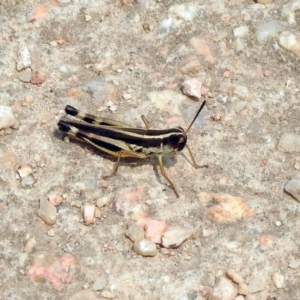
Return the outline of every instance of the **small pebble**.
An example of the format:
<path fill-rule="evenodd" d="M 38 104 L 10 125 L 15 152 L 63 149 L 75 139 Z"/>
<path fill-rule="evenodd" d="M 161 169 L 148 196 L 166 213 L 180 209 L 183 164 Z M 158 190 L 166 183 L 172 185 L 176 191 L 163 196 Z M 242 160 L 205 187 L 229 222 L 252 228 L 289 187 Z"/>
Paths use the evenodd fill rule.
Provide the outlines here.
<path fill-rule="evenodd" d="M 289 265 L 289 268 L 293 269 L 297 269 L 300 265 L 300 262 L 295 260 L 293 260 L 289 263 L 288 267 Z"/>
<path fill-rule="evenodd" d="M 248 34 L 249 32 L 249 27 L 245 25 L 241 26 L 240 26 L 233 29 L 233 33 L 235 38 L 240 37 L 242 37 Z"/>
<path fill-rule="evenodd" d="M 145 239 L 141 239 L 143 240 L 136 241 L 134 244 L 134 251 L 138 254 L 142 256 L 153 256 L 157 255 L 158 251 L 154 242 L 149 241 Z"/>
<path fill-rule="evenodd" d="M 279 36 L 279 45 L 285 49 L 293 53 L 294 55 L 299 56 L 300 56 L 300 36 L 298 33 L 297 35 L 288 31 L 283 31 Z"/>
<path fill-rule="evenodd" d="M 193 74 L 198 73 L 201 69 L 201 65 L 198 59 L 194 59 L 190 61 L 183 64 L 179 67 L 180 72 L 184 74 Z"/>
<path fill-rule="evenodd" d="M 199 54 L 203 55 L 205 58 L 205 60 L 211 63 L 212 63 L 216 60 L 215 59 L 212 54 L 212 52 L 209 45 L 205 39 L 200 36 L 194 36 L 196 37 L 192 37 L 189 41 L 189 45 Z"/>
<path fill-rule="evenodd" d="M 17 63 L 16 68 L 19 72 L 25 69 L 30 67 L 31 63 L 31 60 L 29 51 L 27 47 L 26 46 L 22 46 L 19 51 L 18 54 Z"/>
<path fill-rule="evenodd" d="M 280 227 L 282 224 L 282 222 L 280 221 L 275 221 L 275 225 L 278 227 Z"/>
<path fill-rule="evenodd" d="M 63 202 L 63 198 L 55 194 L 52 194 L 48 196 L 48 199 L 51 204 L 55 206 L 57 206 L 59 205 Z"/>
<path fill-rule="evenodd" d="M 103 289 L 107 283 L 106 279 L 104 278 L 106 277 L 100 276 L 98 277 L 97 277 L 92 287 L 93 292 L 94 291 L 98 291 Z"/>
<path fill-rule="evenodd" d="M 264 284 L 261 279 L 256 278 L 252 278 L 249 283 L 248 286 L 248 292 L 251 293 L 256 293 L 262 291 L 264 288 Z"/>
<path fill-rule="evenodd" d="M 166 248 L 176 248 L 180 246 L 183 242 L 191 236 L 191 232 L 190 231 L 183 228 L 175 227 L 176 228 L 171 228 L 166 231 L 163 235 L 162 238 L 162 245 Z"/>
<path fill-rule="evenodd" d="M 96 205 L 100 208 L 105 206 L 110 202 L 111 198 L 111 194 L 106 194 L 108 195 L 103 196 L 97 200 Z"/>
<path fill-rule="evenodd" d="M 85 21 L 87 22 L 91 21 L 92 17 L 89 15 L 85 15 Z"/>
<path fill-rule="evenodd" d="M 25 69 L 19 72 L 18 75 L 19 80 L 25 83 L 29 83 L 31 81 L 32 73 L 31 69 L 30 68 L 26 68 L 28 69 Z"/>
<path fill-rule="evenodd" d="M 113 112 L 117 110 L 117 105 L 112 105 L 109 107 L 110 111 L 112 111 Z"/>
<path fill-rule="evenodd" d="M 124 93 L 123 95 L 123 99 L 126 100 L 128 100 L 132 98 L 131 94 L 127 93 Z"/>
<path fill-rule="evenodd" d="M 25 95 L 25 99 L 26 103 L 30 103 L 29 104 L 33 103 L 34 100 L 32 96 L 31 95 L 27 95 L 26 97 Z"/>
<path fill-rule="evenodd" d="M 40 201 L 40 207 L 37 212 L 39 217 L 48 225 L 54 225 L 56 222 L 56 207 L 51 204 L 46 198 L 41 198 Z"/>
<path fill-rule="evenodd" d="M 283 133 L 279 140 L 278 144 L 277 146 L 279 150 L 291 153 L 292 152 L 300 152 L 300 135 L 292 133 Z"/>
<path fill-rule="evenodd" d="M 238 284 L 241 284 L 243 281 L 243 279 L 241 275 L 235 271 L 231 269 L 228 269 L 226 272 L 226 276 L 234 282 Z"/>
<path fill-rule="evenodd" d="M 300 202 L 300 175 L 297 175 L 287 182 L 284 187 L 285 192 L 286 192 L 291 195 L 298 201 Z"/>
<path fill-rule="evenodd" d="M 52 47 L 56 47 L 58 45 L 57 41 L 53 40 L 55 41 L 51 41 L 50 44 Z"/>
<path fill-rule="evenodd" d="M 95 218 L 100 218 L 102 214 L 101 210 L 97 207 L 95 209 L 95 216 L 94 214 Z"/>
<path fill-rule="evenodd" d="M 34 238 L 30 238 L 26 243 L 24 247 L 24 251 L 28 253 L 32 252 L 34 249 L 36 245 L 36 240 Z"/>
<path fill-rule="evenodd" d="M 103 66 L 104 65 L 100 63 L 96 63 L 92 65 L 92 67 L 93 71 L 97 73 L 98 74 L 102 72 L 104 68 Z"/>
<path fill-rule="evenodd" d="M 280 32 L 284 29 L 284 25 L 281 23 L 275 20 L 272 20 L 258 27 L 255 33 L 256 38 L 259 44 L 263 44 L 264 43 L 271 38 L 274 37 Z"/>
<path fill-rule="evenodd" d="M 113 292 L 106 290 L 107 291 L 103 291 L 101 294 L 102 297 L 109 299 L 113 299 L 115 297 L 113 293 Z"/>
<path fill-rule="evenodd" d="M 124 251 L 124 247 L 122 243 L 118 243 L 115 247 L 115 249 L 119 252 L 123 252 Z"/>
<path fill-rule="evenodd" d="M 182 86 L 182 90 L 185 95 L 193 97 L 199 99 L 201 98 L 201 93 L 202 81 L 196 78 L 191 78 L 193 79 L 188 79 L 184 81 Z"/>
<path fill-rule="evenodd" d="M 94 223 L 95 221 L 95 205 L 90 203 L 85 203 L 83 207 L 84 223 L 85 225 L 89 225 Z"/>
<path fill-rule="evenodd" d="M 284 276 L 281 274 L 277 272 L 276 272 L 272 275 L 272 279 L 276 287 L 277 288 L 279 289 L 284 287 Z"/>
<path fill-rule="evenodd" d="M 238 286 L 238 294 L 243 295 L 248 295 L 248 286 L 247 284 L 242 282 L 242 284 L 241 282 Z"/>
<path fill-rule="evenodd" d="M 228 279 L 225 277 L 221 277 L 213 288 L 213 289 L 210 295 L 209 299 L 232 300 L 233 300 L 237 293 L 237 289 L 235 285 Z"/>
<path fill-rule="evenodd" d="M 54 229 L 51 228 L 49 231 L 47 231 L 48 236 L 53 237 L 54 237 L 55 234 Z"/>
<path fill-rule="evenodd" d="M 135 242 L 144 238 L 144 235 L 145 233 L 142 227 L 142 226 L 139 225 L 135 223 L 131 224 L 130 224 L 125 234 L 128 238 L 134 242 Z"/>
<path fill-rule="evenodd" d="M 169 7 L 169 13 L 173 13 L 179 17 L 186 21 L 191 21 L 196 17 L 197 17 L 199 10 L 200 12 L 201 7 L 195 4 L 191 3 L 185 3 L 181 4 L 175 4 Z"/>
<path fill-rule="evenodd" d="M 23 178 L 31 174 L 32 174 L 33 170 L 32 169 L 29 165 L 25 164 L 22 164 L 19 166 L 18 173 L 21 179 L 22 178 Z"/>
<path fill-rule="evenodd" d="M 148 240 L 158 244 L 161 244 L 162 238 L 162 236 L 167 229 L 167 225 L 165 221 L 160 221 L 149 219 L 148 219 L 145 224 L 145 238 Z"/>
<path fill-rule="evenodd" d="M 300 1 L 298 0 L 290 0 L 289 3 L 283 6 L 283 10 L 282 11 L 283 15 L 288 17 L 288 23 L 291 25 L 295 25 L 297 24 L 295 12 L 300 9 Z"/>
<path fill-rule="evenodd" d="M 178 20 L 175 18 L 170 17 L 170 18 L 163 20 L 160 24 L 158 28 L 158 33 L 161 34 L 168 34 L 175 31 L 180 25 L 183 22 L 180 20 Z"/>
<path fill-rule="evenodd" d="M 11 127 L 15 128 L 18 124 L 16 123 L 18 123 L 15 117 L 11 108 L 11 107 L 0 105 L 0 130 L 5 129 Z"/>

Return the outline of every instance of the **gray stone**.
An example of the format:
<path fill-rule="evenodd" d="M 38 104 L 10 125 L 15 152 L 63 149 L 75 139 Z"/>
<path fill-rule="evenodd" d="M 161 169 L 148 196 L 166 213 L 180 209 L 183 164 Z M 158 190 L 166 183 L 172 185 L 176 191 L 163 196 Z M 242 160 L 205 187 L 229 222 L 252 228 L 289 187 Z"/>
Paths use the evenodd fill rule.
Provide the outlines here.
<path fill-rule="evenodd" d="M 176 248 L 180 246 L 183 242 L 191 236 L 191 232 L 188 230 L 181 228 L 174 227 L 176 228 L 171 228 L 169 229 L 163 234 L 162 239 L 162 245 L 166 248 Z"/>
<path fill-rule="evenodd" d="M 20 71 L 18 75 L 20 81 L 21 81 L 25 83 L 29 83 L 31 79 L 31 75 L 32 73 L 30 68 L 27 68 L 27 69 Z"/>
<path fill-rule="evenodd" d="M 29 51 L 27 47 L 26 46 L 22 46 L 24 47 L 21 47 L 18 53 L 17 65 L 16 67 L 17 71 L 21 71 L 31 66 L 31 60 Z"/>
<path fill-rule="evenodd" d="M 298 175 L 294 177 L 289 181 L 285 184 L 284 190 L 289 194 L 293 196 L 296 200 L 300 202 L 300 175 Z"/>
<path fill-rule="evenodd" d="M 295 134 L 291 133 L 284 133 L 280 138 L 278 145 L 278 149 L 282 151 L 291 152 L 300 152 L 300 135 Z"/>
<path fill-rule="evenodd" d="M 126 234 L 127 237 L 134 242 L 139 241 L 137 240 L 142 240 L 144 237 L 145 233 L 142 227 L 137 224 L 130 224 L 125 234 Z"/>
<path fill-rule="evenodd" d="M 256 293 L 262 291 L 264 288 L 264 284 L 261 279 L 255 278 L 254 278 L 250 280 L 248 287 L 248 292 L 251 293 Z"/>
<path fill-rule="evenodd" d="M 153 256 L 157 255 L 158 251 L 154 242 L 149 241 L 145 239 L 141 239 L 143 240 L 136 241 L 134 244 L 134 251 L 138 254 L 144 256 Z"/>
<path fill-rule="evenodd" d="M 46 198 L 42 198 L 41 200 L 40 198 L 40 207 L 37 212 L 39 217 L 48 225 L 54 225 L 56 222 L 56 207 L 51 204 Z"/>
<path fill-rule="evenodd" d="M 107 283 L 107 282 L 104 276 L 101 276 L 97 277 L 92 287 L 93 292 L 94 291 L 98 291 L 103 289 Z"/>

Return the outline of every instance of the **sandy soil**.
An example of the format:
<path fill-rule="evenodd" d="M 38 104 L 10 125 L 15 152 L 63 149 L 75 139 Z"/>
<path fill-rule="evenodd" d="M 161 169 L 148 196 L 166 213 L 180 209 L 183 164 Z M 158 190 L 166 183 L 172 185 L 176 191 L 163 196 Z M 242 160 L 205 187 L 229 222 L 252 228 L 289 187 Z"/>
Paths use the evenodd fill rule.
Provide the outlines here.
<path fill-rule="evenodd" d="M 1 130 L 0 143 L 0 267 L 0 299 L 161 299 L 202 300 L 300 299 L 299 276 L 299 203 L 282 190 L 288 179 L 299 173 L 299 152 L 281 151 L 277 146 L 279 137 L 286 132 L 300 134 L 299 117 L 299 60 L 296 53 L 280 47 L 277 32 L 262 44 L 258 43 L 255 33 L 259 26 L 273 20 L 279 20 L 286 31 L 297 32 L 299 26 L 290 23 L 283 9 L 288 1 L 275 1 L 267 5 L 249 1 L 222 0 L 202 1 L 134 0 L 112 1 L 63 0 L 50 2 L 5 0 L 0 3 L 1 32 L 0 49 L 0 105 L 11 107 L 18 123 L 14 127 Z M 67 140 L 57 126 L 67 104 L 93 114 L 121 121 L 136 127 L 143 127 L 142 114 L 149 120 L 151 128 L 160 129 L 180 126 L 187 128 L 204 98 L 208 103 L 188 135 L 188 143 L 198 164 L 207 164 L 209 168 L 194 169 L 187 154 L 165 158 L 166 172 L 174 183 L 181 197 L 176 198 L 171 188 L 160 174 L 155 158 L 122 160 L 117 175 L 105 181 L 102 176 L 110 173 L 116 160 L 84 144 Z M 164 221 L 168 229 L 181 228 L 188 237 L 177 247 L 169 248 L 161 245 L 161 232 L 156 243 L 155 256 L 148 257 L 137 254 L 125 232 L 136 225 L 145 231 L 149 220 Z M 203 86 L 201 99 L 192 99 L 182 93 L 182 82 L 195 77 Z M 83 211 L 87 204 L 96 204 L 96 217 L 86 226 Z M 39 210 L 41 205 L 46 207 L 43 215 Z"/>

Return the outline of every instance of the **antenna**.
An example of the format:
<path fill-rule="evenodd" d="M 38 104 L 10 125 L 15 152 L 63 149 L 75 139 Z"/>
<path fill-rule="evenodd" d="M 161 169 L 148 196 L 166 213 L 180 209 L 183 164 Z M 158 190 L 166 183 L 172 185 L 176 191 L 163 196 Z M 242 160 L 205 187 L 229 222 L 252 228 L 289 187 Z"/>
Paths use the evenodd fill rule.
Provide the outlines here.
<path fill-rule="evenodd" d="M 185 132 L 187 134 L 190 129 L 200 113 L 204 106 L 205 106 L 206 102 L 205 100 L 204 100 L 195 116 L 193 120 Z"/>

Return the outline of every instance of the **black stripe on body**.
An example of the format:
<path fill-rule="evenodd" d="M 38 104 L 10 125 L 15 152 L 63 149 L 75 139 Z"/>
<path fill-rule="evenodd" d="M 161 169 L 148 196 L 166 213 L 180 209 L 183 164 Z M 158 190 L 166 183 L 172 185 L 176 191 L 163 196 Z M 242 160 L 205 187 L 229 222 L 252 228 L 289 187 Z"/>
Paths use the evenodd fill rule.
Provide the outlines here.
<path fill-rule="evenodd" d="M 184 130 L 180 127 L 170 129 L 160 130 L 153 130 L 132 128 L 126 127 L 127 128 L 122 127 L 88 124 L 81 122 L 71 120 L 67 118 L 63 118 L 58 124 L 61 130 L 66 131 L 63 126 L 67 124 L 85 132 L 86 134 L 91 133 L 100 136 L 122 141 L 129 144 L 135 145 L 139 147 L 146 148 L 159 148 L 162 146 L 168 145 L 171 148 L 175 149 L 179 151 L 183 149 L 186 143 L 187 139 Z"/>

